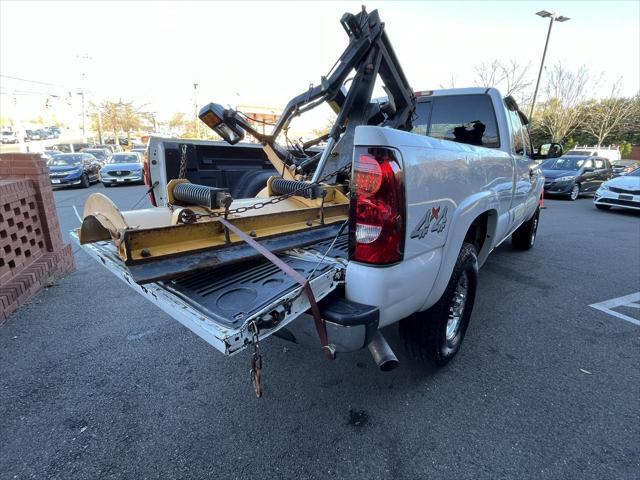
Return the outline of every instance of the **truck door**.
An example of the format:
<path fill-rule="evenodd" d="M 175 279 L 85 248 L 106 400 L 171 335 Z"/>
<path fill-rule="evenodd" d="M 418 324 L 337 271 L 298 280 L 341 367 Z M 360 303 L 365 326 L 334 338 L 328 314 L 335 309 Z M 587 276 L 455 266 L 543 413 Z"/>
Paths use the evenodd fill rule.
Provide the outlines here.
<path fill-rule="evenodd" d="M 535 194 L 536 190 L 535 186 L 540 179 L 540 173 L 533 159 L 533 150 L 528 133 L 517 112 L 507 109 L 507 114 L 512 128 L 511 141 L 514 166 L 514 188 L 511 209 L 511 213 L 512 227 L 515 227 L 528 218 L 531 213 L 535 210 L 538 200 Z"/>

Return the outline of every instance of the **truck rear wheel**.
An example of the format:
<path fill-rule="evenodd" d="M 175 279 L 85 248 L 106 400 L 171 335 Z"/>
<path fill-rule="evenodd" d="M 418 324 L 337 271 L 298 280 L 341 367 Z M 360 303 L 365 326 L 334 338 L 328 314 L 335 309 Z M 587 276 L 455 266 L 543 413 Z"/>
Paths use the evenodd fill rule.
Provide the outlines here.
<path fill-rule="evenodd" d="M 464 243 L 457 260 L 445 292 L 436 304 L 424 312 L 419 312 L 405 319 L 400 322 L 400 332 L 412 351 L 420 350 L 438 366 L 444 366 L 458 353 L 467 329 L 473 308 L 477 286 L 478 266 L 475 247 L 468 243 Z"/>

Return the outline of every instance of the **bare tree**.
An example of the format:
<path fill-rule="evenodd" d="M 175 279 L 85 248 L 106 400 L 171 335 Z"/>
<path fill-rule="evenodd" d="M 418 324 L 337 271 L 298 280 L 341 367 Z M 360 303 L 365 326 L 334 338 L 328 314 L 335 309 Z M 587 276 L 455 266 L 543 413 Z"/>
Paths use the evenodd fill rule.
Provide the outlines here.
<path fill-rule="evenodd" d="M 513 96 L 521 107 L 530 102 L 531 95 L 530 88 L 533 82 L 530 76 L 530 63 L 522 66 L 517 60 L 513 59 L 508 61 L 494 60 L 490 62 L 485 62 L 475 67 L 476 77 L 476 83 L 485 87 L 495 87 L 501 90 L 503 94 Z"/>
<path fill-rule="evenodd" d="M 547 99 L 542 108 L 542 112 L 540 116 L 540 125 L 553 142 L 562 142 L 577 128 L 584 122 L 584 110 L 583 105 L 588 93 L 587 86 L 591 79 L 588 69 L 584 65 L 574 72 L 569 70 L 559 63 L 552 67 L 548 73 L 546 85 L 544 91 Z"/>
<path fill-rule="evenodd" d="M 589 102 L 585 109 L 585 121 L 582 128 L 586 132 L 594 136 L 598 146 L 601 146 L 607 138 L 618 129 L 633 118 L 639 115 L 637 99 L 633 99 L 625 98 L 620 96 L 620 79 L 613 84 L 610 95 L 606 98 L 596 101 Z"/>

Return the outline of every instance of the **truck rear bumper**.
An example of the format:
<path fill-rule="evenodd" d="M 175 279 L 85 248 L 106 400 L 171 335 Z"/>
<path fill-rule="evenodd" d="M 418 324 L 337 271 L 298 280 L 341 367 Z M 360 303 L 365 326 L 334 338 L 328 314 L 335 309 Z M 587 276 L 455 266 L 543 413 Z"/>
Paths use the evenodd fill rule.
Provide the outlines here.
<path fill-rule="evenodd" d="M 438 248 L 414 257 L 392 266 L 378 267 L 356 263 L 352 261 L 347 266 L 345 286 L 347 299 L 355 302 L 374 306 L 379 308 L 379 328 L 383 327 L 430 306 L 425 304 L 437 277 L 441 265 L 442 255 L 442 248 Z"/>

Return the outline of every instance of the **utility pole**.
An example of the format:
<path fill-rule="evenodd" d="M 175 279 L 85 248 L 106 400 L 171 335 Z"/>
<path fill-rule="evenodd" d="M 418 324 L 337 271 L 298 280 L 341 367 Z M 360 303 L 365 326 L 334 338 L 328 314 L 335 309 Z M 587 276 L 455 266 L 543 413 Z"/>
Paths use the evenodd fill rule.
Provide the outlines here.
<path fill-rule="evenodd" d="M 196 135 L 199 140 L 200 137 L 200 132 L 199 121 L 198 110 L 197 95 L 197 91 L 198 83 L 193 83 L 194 95 L 194 115 L 195 125 Z"/>
<path fill-rule="evenodd" d="M 85 92 L 83 87 L 81 91 L 82 103 L 82 124 L 83 138 L 83 142 L 87 142 L 86 131 L 86 117 L 85 96 Z M 84 73 L 83 76 L 84 78 Z"/>
<path fill-rule="evenodd" d="M 90 58 L 87 53 L 75 56 L 83 62 L 83 66 L 81 76 L 81 88 L 78 94 L 81 95 L 82 107 L 82 124 L 83 142 L 87 142 L 86 127 L 86 104 L 85 100 L 86 78 L 86 63 Z"/>
<path fill-rule="evenodd" d="M 98 128 L 99 144 L 101 145 L 103 144 L 102 131 L 103 130 L 102 125 L 102 114 L 99 107 L 96 109 L 97 115 Z"/>
<path fill-rule="evenodd" d="M 541 62 L 533 97 L 530 112 L 529 119 L 532 119 L 534 111 L 536 99 L 538 91 L 545 60 L 546 55 L 551 31 L 554 21 L 563 22 L 570 20 L 570 17 L 565 17 L 561 15 L 558 16 L 554 13 L 549 12 L 545 10 L 541 10 L 535 14 L 543 18 L 549 18 L 550 20 Z"/>

